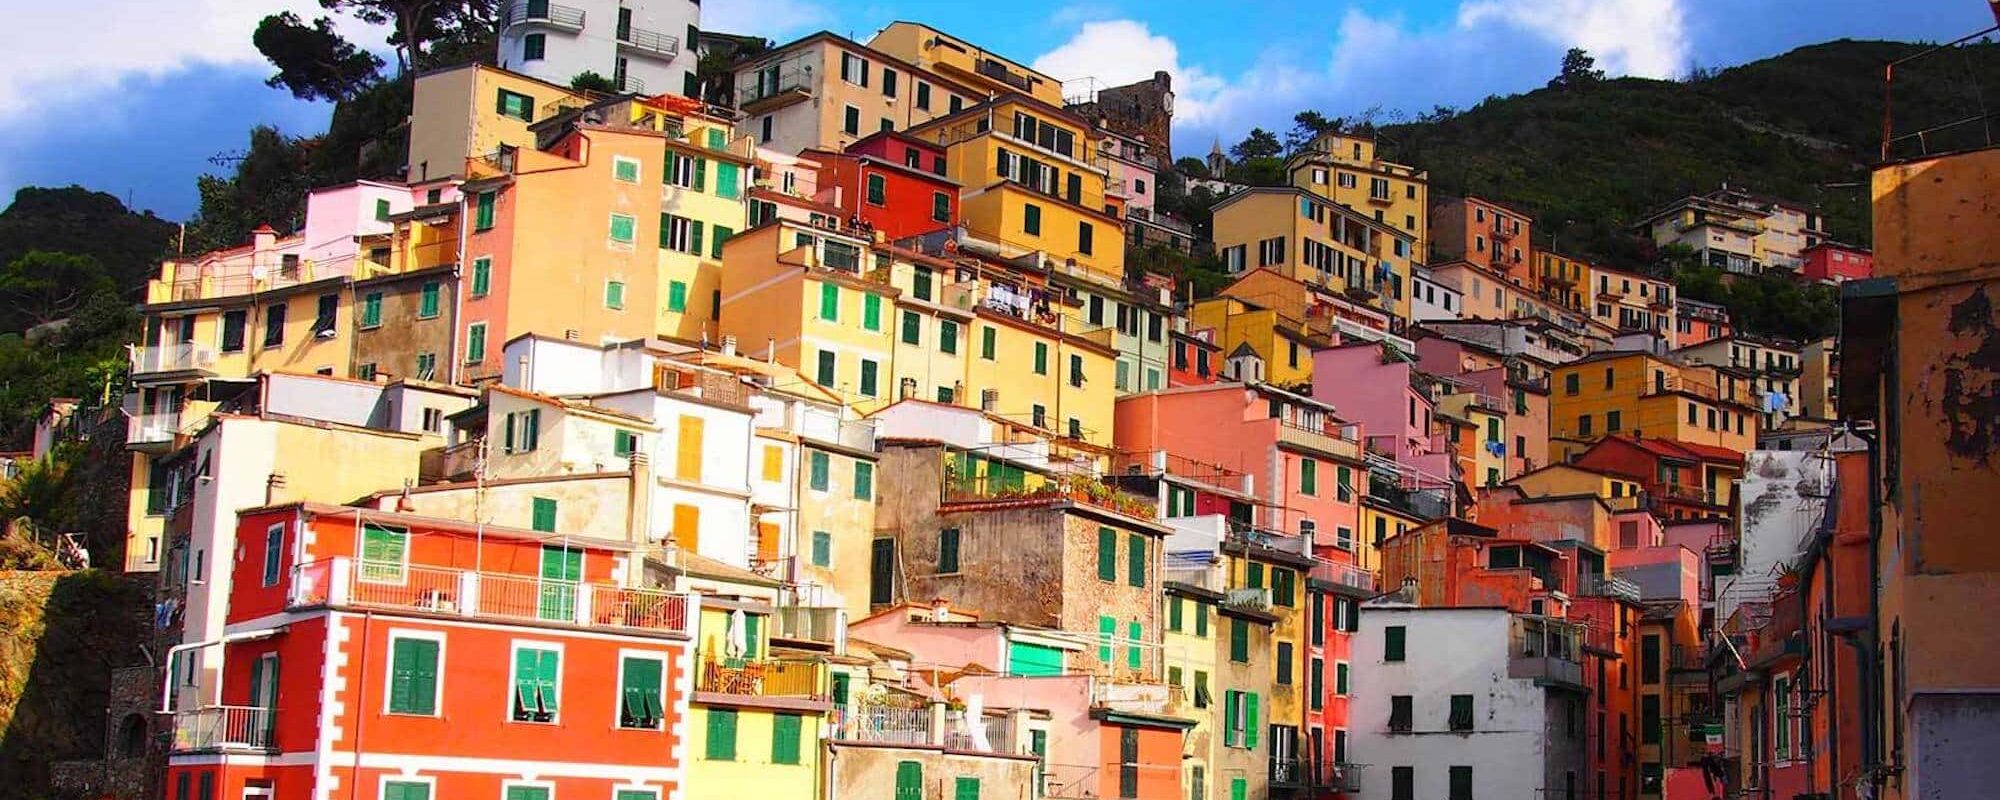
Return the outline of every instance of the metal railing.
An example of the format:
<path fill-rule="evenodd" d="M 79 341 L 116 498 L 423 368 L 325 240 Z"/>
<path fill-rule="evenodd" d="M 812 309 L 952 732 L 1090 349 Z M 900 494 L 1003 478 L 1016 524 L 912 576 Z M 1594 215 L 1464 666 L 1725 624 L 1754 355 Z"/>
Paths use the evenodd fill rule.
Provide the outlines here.
<path fill-rule="evenodd" d="M 1892 61 L 1884 66 L 1881 158 L 1882 162 L 2000 145 L 2000 127 L 1985 95 L 1985 87 L 1996 77 L 1989 72 L 1982 76 L 1977 67 L 1983 60 L 1967 57 L 1963 50 L 1973 47 L 2000 28 L 1996 25 Z M 1923 120 L 1899 119 L 1896 90 L 1900 79 L 1908 92 L 1910 80 L 1921 85 L 1915 93 L 1926 97 L 1926 102 L 1904 105 L 1904 113 L 1909 115 L 1909 106 L 1928 108 L 1937 116 L 1937 109 L 1947 109 L 1942 115 Z M 1956 51 L 1960 58 L 1948 57 Z"/>
<path fill-rule="evenodd" d="M 1378 577 L 1375 572 L 1350 564 L 1325 561 L 1318 561 L 1309 572 L 1309 578 L 1333 584 L 1372 592 L 1377 591 Z"/>
<path fill-rule="evenodd" d="M 836 740 L 894 744 L 927 745 L 932 743 L 931 713 L 927 707 L 864 705 L 841 715 L 832 727 L 832 738 Z"/>
<path fill-rule="evenodd" d="M 1344 431 L 1307 427 L 1281 421 L 1278 427 L 1278 442 L 1291 444 L 1342 458 L 1357 460 L 1361 459 L 1361 445 L 1355 438 Z"/>
<path fill-rule="evenodd" d="M 794 640 L 834 643 L 840 641 L 846 623 L 845 610 L 838 607 L 781 606 L 775 609 L 773 616 L 775 626 L 772 636 Z"/>
<path fill-rule="evenodd" d="M 988 476 L 964 477 L 948 477 L 943 488 L 943 501 L 947 503 L 1007 499 L 1060 498 L 1143 519 L 1154 519 L 1157 504 L 1152 500 L 1127 493 L 1109 484 L 1089 478 L 1060 476 L 1049 479 L 1037 486 L 1031 486 L 1006 478 Z"/>
<path fill-rule="evenodd" d="M 1025 92 L 1032 91 L 1032 82 L 1029 77 L 1017 73 L 1007 66 L 991 58 L 982 58 L 977 61 L 975 71 L 978 75 L 996 80 Z"/>
<path fill-rule="evenodd" d="M 620 30 L 617 39 L 619 46 L 631 49 L 639 53 L 671 59 L 678 55 L 680 43 L 677 37 L 645 29 L 628 27 Z"/>
<path fill-rule="evenodd" d="M 700 654 L 695 690 L 699 691 L 742 696 L 771 697 L 794 697 L 824 699 L 827 695 L 822 678 L 826 670 L 822 663 L 807 661 L 732 658 L 704 652 Z"/>
<path fill-rule="evenodd" d="M 755 71 L 742 73 L 748 77 L 748 81 L 739 81 L 737 92 L 738 106 L 749 112 L 751 106 L 790 92 L 810 93 L 812 86 L 812 71 L 795 66 L 789 68 L 781 67 L 775 76 L 765 71 Z"/>
<path fill-rule="evenodd" d="M 1576 593 L 1580 596 L 1619 598 L 1636 603 L 1641 601 L 1641 589 L 1635 582 L 1621 577 L 1586 574 L 1581 574 Z"/>
<path fill-rule="evenodd" d="M 172 752 L 244 750 L 268 750 L 273 748 L 272 735 L 275 712 L 273 708 L 245 706 L 210 706 L 173 714 Z"/>
<path fill-rule="evenodd" d="M 532 0 L 508 5 L 503 20 L 503 25 L 508 26 L 526 23 L 539 23 L 573 30 L 581 30 L 585 23 L 585 10 L 569 6 Z"/>
<path fill-rule="evenodd" d="M 215 356 L 213 349 L 205 344 L 191 341 L 167 345 L 130 347 L 130 372 L 134 375 L 149 373 L 194 370 L 206 370 L 214 366 Z"/>
<path fill-rule="evenodd" d="M 150 444 L 172 442 L 179 431 L 180 412 L 176 411 L 146 413 L 133 415 L 129 418 L 127 444 Z"/>
<path fill-rule="evenodd" d="M 1005 715 L 985 715 L 976 724 L 979 735 L 975 736 L 968 727 L 968 723 L 961 719 L 947 721 L 947 730 L 943 738 L 943 745 L 949 749 L 971 752 L 984 752 L 1008 754 L 1017 752 L 1010 720 Z"/>
<path fill-rule="evenodd" d="M 379 609 L 545 624 L 555 624 L 686 635 L 693 631 L 690 596 L 657 590 L 517 575 L 391 563 L 358 562 L 343 556 L 300 564 L 293 569 L 288 604 L 294 608 L 325 606 Z"/>

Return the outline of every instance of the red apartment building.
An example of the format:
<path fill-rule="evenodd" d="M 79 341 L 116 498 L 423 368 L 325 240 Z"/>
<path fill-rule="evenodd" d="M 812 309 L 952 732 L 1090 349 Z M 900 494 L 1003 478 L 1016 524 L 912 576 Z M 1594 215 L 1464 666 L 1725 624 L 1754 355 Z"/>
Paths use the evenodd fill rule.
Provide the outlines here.
<path fill-rule="evenodd" d="M 561 536 L 551 531 L 486 526 L 361 508 L 302 503 L 245 510 L 238 518 L 238 549 L 224 637 L 183 647 L 221 647 L 225 656 L 217 703 L 175 715 L 163 797 L 175 800 L 223 798 L 417 800 L 452 798 L 667 800 L 681 787 L 685 732 L 675 709 L 684 708 L 691 681 L 689 634 L 697 609 L 689 596 L 635 587 L 642 567 L 624 542 Z"/>
<path fill-rule="evenodd" d="M 1839 283 L 1844 281 L 1870 278 L 1873 274 L 1873 255 L 1871 249 L 1830 242 L 1821 242 L 1802 251 L 1800 275 L 1807 280 Z"/>
<path fill-rule="evenodd" d="M 857 220 L 864 226 L 884 234 L 892 241 L 956 225 L 959 211 L 959 183 L 946 176 L 947 154 L 942 147 L 896 131 L 883 131 L 861 139 L 840 152 L 810 149 L 801 155 L 820 164 L 817 185 L 821 196 L 843 211 L 843 220 Z"/>
<path fill-rule="evenodd" d="M 1532 218 L 1528 215 L 1487 199 L 1476 197 L 1446 199 L 1434 205 L 1429 212 L 1432 250 L 1434 261 L 1463 260 L 1499 275 L 1516 285 L 1536 289 L 1539 284 L 1537 273 L 1529 267 L 1528 256 L 1531 250 Z"/>
<path fill-rule="evenodd" d="M 1201 328 L 1189 331 L 1175 330 L 1169 331 L 1172 349 L 1167 378 L 1169 388 L 1210 384 L 1218 381 L 1223 361 L 1220 347 L 1215 341 L 1215 330 L 1211 328 Z"/>
<path fill-rule="evenodd" d="M 1730 516 L 1729 486 L 1744 473 L 1743 455 L 1720 447 L 1664 439 L 1612 434 L 1598 441 L 1574 460 L 1575 465 L 1618 475 L 1638 481 L 1645 492 L 1649 507 L 1663 520 L 1726 518 Z"/>

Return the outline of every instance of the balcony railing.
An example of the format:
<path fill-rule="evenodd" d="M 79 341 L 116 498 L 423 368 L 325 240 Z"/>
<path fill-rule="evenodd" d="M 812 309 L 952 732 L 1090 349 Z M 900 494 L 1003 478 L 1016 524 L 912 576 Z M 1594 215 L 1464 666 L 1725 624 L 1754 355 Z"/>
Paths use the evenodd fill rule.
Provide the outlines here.
<path fill-rule="evenodd" d="M 1278 427 L 1278 438 L 1280 442 L 1311 449 L 1325 454 L 1352 460 L 1361 460 L 1361 445 L 1354 437 L 1342 431 L 1308 427 L 1281 422 Z"/>
<path fill-rule="evenodd" d="M 1241 610 L 1264 611 L 1268 612 L 1272 607 L 1272 590 L 1268 587 L 1230 589 L 1226 594 L 1223 605 L 1229 608 Z"/>
<path fill-rule="evenodd" d="M 864 706 L 839 714 L 832 728 L 832 738 L 837 740 L 892 744 L 927 745 L 932 743 L 931 712 L 925 707 L 883 706 Z"/>
<path fill-rule="evenodd" d="M 819 607 L 785 606 L 776 609 L 773 618 L 776 626 L 772 636 L 797 641 L 837 643 L 843 640 L 846 623 L 845 609 L 835 607 Z"/>
<path fill-rule="evenodd" d="M 153 346 L 134 346 L 130 348 L 130 373 L 135 376 L 151 373 L 190 371 L 207 372 L 212 369 L 215 359 L 214 351 L 208 345 L 195 342 L 184 342 L 176 344 Z"/>
<path fill-rule="evenodd" d="M 323 606 L 389 610 L 542 624 L 567 625 L 685 636 L 692 634 L 693 604 L 688 595 L 649 589 L 541 578 L 532 576 L 388 563 L 357 562 L 344 556 L 299 564 L 293 571 L 289 603 L 292 608 Z"/>
<path fill-rule="evenodd" d="M 739 83 L 737 94 L 738 107 L 748 113 L 755 113 L 761 110 L 767 102 L 783 96 L 794 94 L 802 99 L 812 90 L 812 71 L 802 67 L 779 68 L 775 76 L 768 72 L 754 72 L 744 73 L 748 79 Z"/>
<path fill-rule="evenodd" d="M 146 413 L 133 415 L 129 418 L 127 444 L 132 445 L 171 443 L 179 431 L 180 412 L 176 411 Z"/>
<path fill-rule="evenodd" d="M 949 749 L 971 752 L 983 752 L 1008 754 L 1018 752 L 1012 733 L 1014 729 L 1005 715 L 989 715 L 976 722 L 968 724 L 964 719 L 951 719 L 946 722 L 947 730 L 943 738 L 943 745 Z M 975 729 L 979 732 L 976 736 L 971 731 Z"/>
<path fill-rule="evenodd" d="M 1621 577 L 1584 574 L 1579 582 L 1576 593 L 1580 596 L 1617 598 L 1637 603 L 1641 600 L 1640 587 L 1634 582 Z"/>
<path fill-rule="evenodd" d="M 697 691 L 740 696 L 826 699 L 824 665 L 817 662 L 734 658 L 703 652 L 700 656 L 696 687 Z"/>
<path fill-rule="evenodd" d="M 944 486 L 943 501 L 948 503 L 1014 499 L 1059 498 L 1143 519 L 1153 519 L 1157 505 L 1153 501 L 1123 492 L 1115 487 L 1093 479 L 1062 477 L 1051 479 L 1038 486 L 1027 486 L 1016 481 L 981 477 L 948 478 Z"/>
<path fill-rule="evenodd" d="M 508 5 L 502 24 L 508 26 L 527 23 L 540 24 L 579 32 L 585 25 L 585 12 L 580 8 L 533 0 Z"/>
<path fill-rule="evenodd" d="M 670 60 L 677 56 L 680 44 L 678 39 L 673 36 L 645 29 L 627 27 L 618 31 L 618 44 L 621 49 L 628 49 L 642 55 L 648 55 Z"/>
<path fill-rule="evenodd" d="M 1027 76 L 1016 73 L 1012 69 L 997 61 L 989 58 L 983 58 L 978 61 L 975 70 L 977 74 L 1003 83 L 1025 92 L 1032 91 L 1032 82 Z"/>
<path fill-rule="evenodd" d="M 174 714 L 172 750 L 177 753 L 204 751 L 259 751 L 272 749 L 272 734 L 275 712 L 272 708 L 244 706 L 211 706 Z"/>
<path fill-rule="evenodd" d="M 1369 592 L 1377 591 L 1378 577 L 1374 572 L 1349 564 L 1325 561 L 1321 561 L 1311 568 L 1308 576 L 1312 579 Z"/>

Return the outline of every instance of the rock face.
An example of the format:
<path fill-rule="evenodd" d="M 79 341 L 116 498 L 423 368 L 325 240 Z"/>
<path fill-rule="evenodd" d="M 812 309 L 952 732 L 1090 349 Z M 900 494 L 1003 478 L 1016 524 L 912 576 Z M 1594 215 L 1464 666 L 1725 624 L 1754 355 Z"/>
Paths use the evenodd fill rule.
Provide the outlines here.
<path fill-rule="evenodd" d="M 0 783 L 9 795 L 31 797 L 109 796 L 138 798 L 148 796 L 160 742 L 158 721 L 146 710 L 154 674 L 138 644 L 148 640 L 152 576 L 125 576 L 97 571 L 0 572 L 0 651 Z"/>

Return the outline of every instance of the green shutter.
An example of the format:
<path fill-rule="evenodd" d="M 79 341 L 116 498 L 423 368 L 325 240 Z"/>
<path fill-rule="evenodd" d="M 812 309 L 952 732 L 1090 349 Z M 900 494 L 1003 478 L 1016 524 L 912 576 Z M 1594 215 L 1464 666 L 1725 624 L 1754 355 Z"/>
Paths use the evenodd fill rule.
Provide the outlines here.
<path fill-rule="evenodd" d="M 1335 695 L 1344 695 L 1348 694 L 1349 677 L 1349 665 L 1344 662 L 1336 663 Z"/>
<path fill-rule="evenodd" d="M 919 761 L 902 761 L 897 764 L 894 800 L 923 800 L 922 789 L 922 767 Z"/>
<path fill-rule="evenodd" d="M 469 326 L 466 360 L 475 363 L 483 361 L 485 346 L 485 340 L 486 326 L 481 323 Z"/>
<path fill-rule="evenodd" d="M 556 532 L 557 501 L 551 498 L 535 497 L 532 500 L 532 530 L 543 532 Z"/>
<path fill-rule="evenodd" d="M 837 284 L 830 282 L 822 282 L 820 290 L 819 316 L 822 320 L 833 321 L 838 320 L 839 288 Z"/>
<path fill-rule="evenodd" d="M 938 345 L 941 353 L 949 355 L 956 355 L 958 348 L 958 332 L 957 323 L 949 320 L 940 320 L 939 326 Z"/>
<path fill-rule="evenodd" d="M 1224 717 L 1224 743 L 1227 748 L 1237 746 L 1240 740 L 1240 733 L 1237 728 L 1238 711 L 1241 704 L 1241 693 L 1234 690 L 1226 690 L 1225 694 Z"/>
<path fill-rule="evenodd" d="M 812 490 L 819 491 L 826 491 L 829 485 L 830 465 L 830 457 L 827 453 L 815 451 L 810 454 L 810 468 L 809 485 Z"/>
<path fill-rule="evenodd" d="M 1200 638 L 1208 637 L 1209 619 L 1209 608 L 1205 603 L 1199 601 L 1195 602 L 1195 635 Z"/>
<path fill-rule="evenodd" d="M 383 295 L 379 292 L 373 292 L 366 295 L 364 299 L 360 323 L 361 327 L 368 328 L 378 326 L 381 321 L 381 315 Z"/>
<path fill-rule="evenodd" d="M 1116 581 L 1116 568 L 1117 534 L 1113 529 L 1106 527 L 1100 527 L 1098 538 L 1098 557 L 1097 561 L 1098 579 L 1112 581 Z"/>
<path fill-rule="evenodd" d="M 667 307 L 669 311 L 678 313 L 686 311 L 687 285 L 682 281 L 670 281 Z"/>
<path fill-rule="evenodd" d="M 702 158 L 696 158 L 692 160 L 695 168 L 693 184 L 692 188 L 697 192 L 706 191 L 706 182 L 707 160 Z"/>
<path fill-rule="evenodd" d="M 489 293 L 491 277 L 491 257 L 479 257 L 474 260 L 473 268 L 471 294 L 475 297 L 482 297 Z"/>
<path fill-rule="evenodd" d="M 738 179 L 739 169 L 737 164 L 724 161 L 717 161 L 717 195 L 725 199 L 735 200 L 739 198 Z"/>
<path fill-rule="evenodd" d="M 419 317 L 427 319 L 436 317 L 440 314 L 441 306 L 441 285 L 436 282 L 429 282 L 422 285 Z"/>
<path fill-rule="evenodd" d="M 720 225 L 713 225 L 711 237 L 711 259 L 718 260 L 723 259 L 723 245 L 734 233 L 733 229 Z"/>
<path fill-rule="evenodd" d="M 430 784 L 419 782 L 387 781 L 383 785 L 382 800 L 430 800 Z"/>
<path fill-rule="evenodd" d="M 816 376 L 817 382 L 821 385 L 832 389 L 835 381 L 836 361 L 836 356 L 834 352 L 826 350 L 820 350 L 817 355 L 818 362 Z"/>
<path fill-rule="evenodd" d="M 1168 630 L 1174 632 L 1182 631 L 1184 626 L 1184 615 L 1185 597 L 1175 596 L 1168 600 L 1169 619 L 1168 624 Z"/>
<path fill-rule="evenodd" d="M 1129 668 L 1136 670 L 1140 669 L 1142 664 L 1142 653 L 1140 643 L 1144 641 L 1143 626 L 1140 621 L 1129 621 L 1128 629 L 1127 664 Z"/>
<path fill-rule="evenodd" d="M 628 657 L 621 660 L 621 727 L 650 728 L 660 724 L 664 712 L 661 695 L 662 662 L 656 659 Z"/>
<path fill-rule="evenodd" d="M 1303 458 L 1301 464 L 1301 493 L 1309 496 L 1316 495 L 1317 479 L 1317 462 L 1310 458 Z"/>
<path fill-rule="evenodd" d="M 703 252 L 704 230 L 704 223 L 698 220 L 689 220 L 689 227 L 690 237 L 687 252 L 698 256 Z"/>
<path fill-rule="evenodd" d="M 400 581 L 403 575 L 407 548 L 407 531 L 364 523 L 361 559 L 361 579 L 375 581 Z"/>
<path fill-rule="evenodd" d="M 863 461 L 857 461 L 854 466 L 854 477 L 853 498 L 860 500 L 872 500 L 872 481 L 874 465 Z"/>
<path fill-rule="evenodd" d="M 436 713 L 436 687 L 439 645 L 437 641 L 409 638 L 398 638 L 392 648 L 390 686 L 390 713 L 430 715 Z"/>
<path fill-rule="evenodd" d="M 906 311 L 901 314 L 901 341 L 906 344 L 915 345 L 920 344 L 921 338 L 920 317 L 914 312 Z"/>
<path fill-rule="evenodd" d="M 1046 375 L 1048 371 L 1048 345 L 1044 342 L 1036 342 L 1034 353 L 1034 373 L 1040 375 Z"/>
<path fill-rule="evenodd" d="M 872 331 L 881 331 L 881 297 L 874 294 L 864 294 L 864 310 L 863 325 L 865 329 Z"/>
<path fill-rule="evenodd" d="M 1115 619 L 1109 616 L 1099 615 L 1099 640 L 1098 657 L 1101 662 L 1108 666 L 1111 662 L 1113 657 L 1113 642 L 1117 634 L 1117 624 Z"/>
<path fill-rule="evenodd" d="M 954 794 L 954 800 L 980 800 L 980 779 L 976 777 L 959 776 L 955 779 Z"/>
<path fill-rule="evenodd" d="M 1041 216 L 1039 207 L 1028 203 L 1024 208 L 1024 232 L 1029 235 L 1039 235 L 1041 228 Z"/>
<path fill-rule="evenodd" d="M 1147 560 L 1147 547 L 1146 538 L 1141 534 L 1128 534 L 1128 584 L 1135 587 L 1142 587 L 1146 586 Z"/>
<path fill-rule="evenodd" d="M 714 761 L 734 761 L 736 755 L 737 711 L 711 707 L 706 710 L 707 718 L 705 758 Z"/>
<path fill-rule="evenodd" d="M 1063 651 L 1056 648 L 1024 642 L 1012 642 L 1009 646 L 1009 674 L 1015 676 L 1035 677 L 1060 675 L 1063 671 Z"/>
<path fill-rule="evenodd" d="M 1230 652 L 1232 661 L 1240 663 L 1247 663 L 1249 652 L 1249 639 L 1248 624 L 1247 620 L 1231 618 L 1230 623 Z"/>
<path fill-rule="evenodd" d="M 813 531 L 811 535 L 811 563 L 818 567 L 830 567 L 831 534 L 826 531 Z"/>
<path fill-rule="evenodd" d="M 877 396 L 878 363 L 869 359 L 862 359 L 860 367 L 860 393 L 865 396 L 873 397 Z"/>
<path fill-rule="evenodd" d="M 1260 695 L 1254 692 L 1245 694 L 1245 720 L 1244 745 L 1246 749 L 1255 749 L 1258 744 L 1261 724 L 1259 720 L 1259 711 Z"/>
<path fill-rule="evenodd" d="M 1247 783 L 1245 778 L 1241 777 L 1235 777 L 1231 779 L 1230 790 L 1230 800 L 1247 800 Z"/>
<path fill-rule="evenodd" d="M 800 714 L 780 713 L 774 715 L 771 759 L 774 764 L 796 765 L 800 763 L 802 718 Z"/>
<path fill-rule="evenodd" d="M 1384 631 L 1385 635 L 1384 648 L 1384 660 L 1390 662 L 1399 662 L 1405 660 L 1406 648 L 1406 628 L 1402 626 L 1387 626 Z"/>
<path fill-rule="evenodd" d="M 981 357 L 986 360 L 995 360 L 997 348 L 996 338 L 998 333 L 994 327 L 988 326 L 981 329 Z"/>
<path fill-rule="evenodd" d="M 496 192 L 489 191 L 478 193 L 475 217 L 475 229 L 483 231 L 492 228 L 495 223 Z"/>

